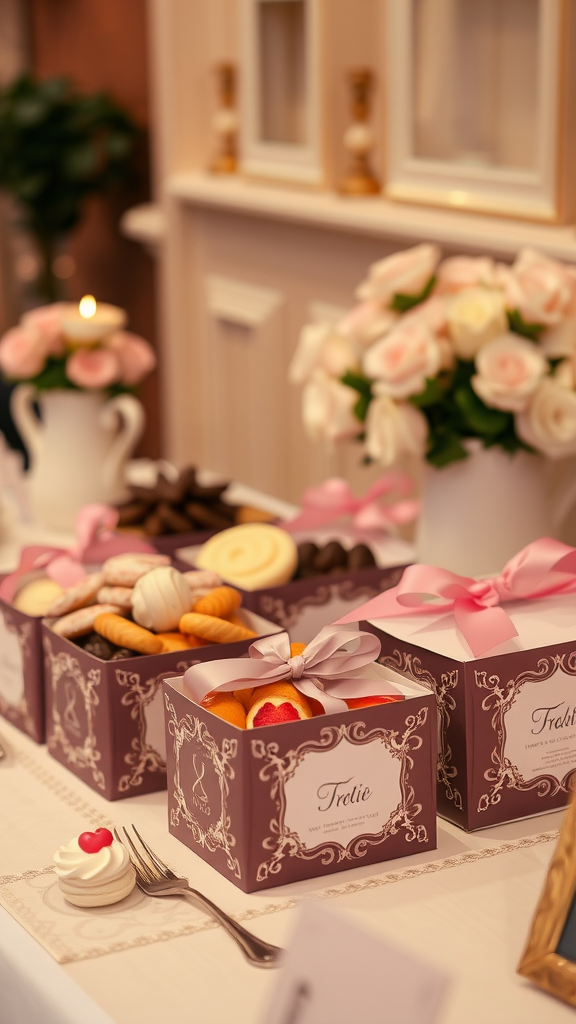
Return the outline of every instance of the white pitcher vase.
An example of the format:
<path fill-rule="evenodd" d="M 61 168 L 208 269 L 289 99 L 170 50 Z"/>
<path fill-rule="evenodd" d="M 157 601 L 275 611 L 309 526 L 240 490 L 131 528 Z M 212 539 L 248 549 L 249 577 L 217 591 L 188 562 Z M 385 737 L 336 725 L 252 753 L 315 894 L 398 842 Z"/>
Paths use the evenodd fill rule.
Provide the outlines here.
<path fill-rule="evenodd" d="M 497 574 L 511 557 L 529 543 L 543 536 L 554 536 L 576 498 L 576 481 L 570 478 L 563 489 L 554 493 L 551 486 L 549 462 L 541 456 L 519 451 L 511 455 L 496 447 L 487 449 L 478 441 L 466 442 L 469 453 L 468 458 L 437 469 L 425 463 L 422 485 L 422 504 L 416 539 L 417 561 L 442 567 L 462 575 L 476 576 Z"/>
<path fill-rule="evenodd" d="M 126 497 L 124 478 L 125 463 L 144 430 L 145 416 L 141 403 L 131 394 L 123 394 L 108 400 L 103 393 L 60 389 L 36 392 L 32 385 L 19 385 L 12 394 L 11 407 L 14 420 L 29 452 L 30 460 L 29 481 L 31 505 L 36 521 L 44 526 L 65 530 L 73 528 L 76 514 L 83 505 L 93 502 L 115 503 Z M 33 410 L 34 401 L 38 403 L 41 415 L 40 421 Z"/>

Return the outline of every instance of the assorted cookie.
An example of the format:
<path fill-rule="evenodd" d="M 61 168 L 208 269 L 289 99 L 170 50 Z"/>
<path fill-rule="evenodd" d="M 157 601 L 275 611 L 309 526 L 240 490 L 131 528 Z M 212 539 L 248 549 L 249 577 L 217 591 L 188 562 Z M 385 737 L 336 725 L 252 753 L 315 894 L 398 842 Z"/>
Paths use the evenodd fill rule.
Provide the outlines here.
<path fill-rule="evenodd" d="M 161 473 L 153 487 L 131 486 L 129 501 L 117 506 L 119 514 L 118 526 L 122 528 L 138 528 L 145 534 L 151 537 L 195 531 L 218 531 L 240 523 L 272 521 L 275 517 L 264 511 L 234 504 L 226 499 L 225 494 L 229 483 L 205 487 L 198 482 L 196 468 L 189 466 L 182 470 L 176 481 L 170 481 Z"/>
<path fill-rule="evenodd" d="M 322 575 L 348 572 L 377 565 L 374 556 L 368 545 L 361 543 L 349 550 L 345 549 L 339 541 L 333 540 L 322 546 L 310 541 L 296 545 L 291 535 L 284 530 L 271 524 L 250 524 L 237 526 L 221 532 L 210 538 L 200 549 L 196 558 L 196 564 L 201 569 L 215 571 L 224 579 L 246 590 L 253 590 L 279 585 L 294 579 L 302 579 Z"/>
<path fill-rule="evenodd" d="M 215 643 L 225 643 L 254 638 L 257 634 L 247 626 L 239 612 L 242 600 L 239 591 L 224 584 L 216 572 L 203 570 L 181 573 L 169 564 L 168 555 L 127 554 L 111 557 L 101 569 L 67 590 L 58 593 L 44 613 L 49 617 L 57 616 L 50 626 L 56 634 L 74 641 L 88 653 L 102 660 L 110 661 L 122 658 L 189 650 Z M 102 602 L 105 597 L 110 598 L 110 603 Z"/>

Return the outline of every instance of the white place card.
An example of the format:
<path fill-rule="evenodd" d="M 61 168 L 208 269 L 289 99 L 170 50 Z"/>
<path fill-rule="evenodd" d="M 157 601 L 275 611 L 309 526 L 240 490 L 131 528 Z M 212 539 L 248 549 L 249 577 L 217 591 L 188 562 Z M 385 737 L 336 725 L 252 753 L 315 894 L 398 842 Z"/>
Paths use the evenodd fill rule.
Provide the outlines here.
<path fill-rule="evenodd" d="M 259 1024 L 351 1024 L 354 1020 L 366 1024 L 432 1024 L 437 1020 L 448 979 L 442 972 L 366 931 L 353 922 L 328 910 L 321 903 L 304 903 L 277 982 L 271 993 Z"/>

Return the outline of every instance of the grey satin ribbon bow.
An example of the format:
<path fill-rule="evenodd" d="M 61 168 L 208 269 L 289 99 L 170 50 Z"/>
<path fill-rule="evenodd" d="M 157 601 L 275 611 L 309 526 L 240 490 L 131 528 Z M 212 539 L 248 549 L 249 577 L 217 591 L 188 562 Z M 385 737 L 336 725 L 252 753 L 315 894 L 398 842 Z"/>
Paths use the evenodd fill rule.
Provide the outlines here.
<path fill-rule="evenodd" d="M 383 678 L 368 679 L 360 672 L 378 659 L 381 648 L 380 640 L 372 634 L 337 626 L 326 626 L 306 647 L 301 655 L 291 656 L 289 634 L 282 633 L 261 639 L 251 645 L 248 658 L 221 660 L 194 665 L 185 672 L 183 679 L 183 689 L 198 703 L 211 691 L 226 692 L 288 680 L 303 694 L 319 701 L 327 714 L 347 710 L 345 698 L 382 695 Z"/>

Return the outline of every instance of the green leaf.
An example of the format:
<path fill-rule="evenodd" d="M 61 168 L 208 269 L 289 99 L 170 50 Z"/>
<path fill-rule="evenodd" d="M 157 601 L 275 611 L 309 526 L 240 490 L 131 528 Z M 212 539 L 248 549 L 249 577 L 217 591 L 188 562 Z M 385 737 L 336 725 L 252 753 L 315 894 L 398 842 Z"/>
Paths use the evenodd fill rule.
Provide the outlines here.
<path fill-rule="evenodd" d="M 433 275 L 428 281 L 420 293 L 416 295 L 412 295 L 401 293 L 395 293 L 390 304 L 390 308 L 401 313 L 406 312 L 424 301 L 428 298 L 436 282 L 436 277 Z"/>
<path fill-rule="evenodd" d="M 423 408 L 440 403 L 445 396 L 446 389 L 442 384 L 439 378 L 427 378 L 425 389 L 421 393 L 410 397 L 410 402 L 419 408 Z"/>
<path fill-rule="evenodd" d="M 507 312 L 509 328 L 511 331 L 532 341 L 537 342 L 541 333 L 544 329 L 544 325 L 537 323 L 527 323 L 522 317 L 519 311 L 517 309 Z"/>
<path fill-rule="evenodd" d="M 358 373 L 351 371 L 346 371 L 340 379 L 341 383 L 357 391 L 362 395 L 368 396 L 370 399 L 372 396 L 372 385 L 370 380 Z"/>
<path fill-rule="evenodd" d="M 431 445 L 426 455 L 426 460 L 431 464 L 439 468 L 447 465 L 455 461 L 460 461 L 467 458 L 468 454 L 462 443 L 462 439 L 458 435 L 450 433 L 444 434 L 436 434 L 431 440 Z"/>
<path fill-rule="evenodd" d="M 454 400 L 463 417 L 466 424 L 472 431 L 482 437 L 493 437 L 504 431 L 512 418 L 512 414 L 503 411 L 487 407 L 481 399 L 475 394 L 470 385 L 459 387 L 454 394 Z"/>
<path fill-rule="evenodd" d="M 66 376 L 65 370 L 66 360 L 65 356 L 60 358 L 50 358 L 45 365 L 44 369 L 31 381 L 38 391 L 47 390 L 58 388 L 77 390 L 76 386 L 71 383 Z"/>
<path fill-rule="evenodd" d="M 369 406 L 372 400 L 372 395 L 360 394 L 358 399 L 353 408 L 353 412 L 355 416 L 361 423 L 365 422 Z"/>

